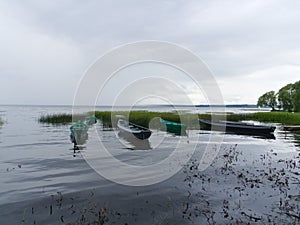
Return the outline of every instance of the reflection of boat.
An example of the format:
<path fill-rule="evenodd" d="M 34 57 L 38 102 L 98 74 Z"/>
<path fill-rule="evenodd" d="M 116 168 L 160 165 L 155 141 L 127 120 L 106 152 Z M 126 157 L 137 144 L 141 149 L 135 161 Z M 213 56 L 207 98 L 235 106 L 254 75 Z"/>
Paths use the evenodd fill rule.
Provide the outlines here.
<path fill-rule="evenodd" d="M 80 121 L 78 121 L 70 127 L 70 129 L 71 133 L 70 138 L 72 142 L 73 144 L 74 142 L 74 149 L 77 145 L 81 145 L 85 144 L 88 138 L 88 126 L 84 123 Z"/>
<path fill-rule="evenodd" d="M 288 131 L 300 131 L 300 126 L 289 126 L 285 125 L 284 127 L 283 125 L 283 130 Z"/>
<path fill-rule="evenodd" d="M 273 126 L 257 125 L 248 124 L 236 122 L 211 122 L 213 121 L 199 119 L 200 125 L 206 129 L 221 131 L 232 133 L 259 136 L 266 136 L 270 135 L 275 131 L 276 127 Z"/>
<path fill-rule="evenodd" d="M 185 124 L 178 123 L 166 120 L 160 118 L 161 128 L 161 130 L 165 130 L 170 133 L 172 133 L 176 135 L 186 135 L 186 131 L 187 127 Z"/>
<path fill-rule="evenodd" d="M 130 149 L 135 150 L 147 150 L 151 149 L 151 147 L 148 139 L 144 139 L 144 140 L 136 138 L 135 136 L 129 133 L 119 131 L 118 136 L 130 144 L 133 147 L 130 147 Z"/>
<path fill-rule="evenodd" d="M 123 119 L 119 119 L 117 125 L 120 130 L 120 132 L 127 133 L 128 135 L 130 134 L 135 136 L 136 138 L 144 140 L 144 139 L 148 139 L 151 135 L 152 132 L 147 128 L 140 126 L 124 120 Z"/>
<path fill-rule="evenodd" d="M 299 147 L 300 147 L 300 131 L 295 131 L 294 133 L 295 145 Z"/>

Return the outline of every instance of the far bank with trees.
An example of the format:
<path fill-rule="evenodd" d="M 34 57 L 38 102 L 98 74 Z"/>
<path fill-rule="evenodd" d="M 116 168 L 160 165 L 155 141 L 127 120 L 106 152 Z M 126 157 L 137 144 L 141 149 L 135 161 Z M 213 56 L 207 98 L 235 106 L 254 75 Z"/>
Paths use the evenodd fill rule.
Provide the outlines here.
<path fill-rule="evenodd" d="M 288 84 L 283 87 L 276 93 L 273 91 L 266 92 L 266 93 L 259 97 L 257 104 L 258 107 L 268 107 L 272 108 L 272 111 L 278 110 L 290 112 L 300 112 L 300 81 L 296 81 L 298 82 Z"/>

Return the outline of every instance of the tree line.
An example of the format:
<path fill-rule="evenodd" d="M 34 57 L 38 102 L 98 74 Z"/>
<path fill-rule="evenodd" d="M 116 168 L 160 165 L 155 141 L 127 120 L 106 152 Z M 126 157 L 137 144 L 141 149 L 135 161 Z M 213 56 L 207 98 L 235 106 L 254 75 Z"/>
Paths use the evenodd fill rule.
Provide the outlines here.
<path fill-rule="evenodd" d="M 275 110 L 281 110 L 291 112 L 300 112 L 300 81 L 296 81 L 298 82 L 288 84 L 283 87 L 276 93 L 273 91 L 266 92 L 266 93 L 259 97 L 257 104 L 258 107 L 268 107 L 272 108 L 273 112 Z"/>

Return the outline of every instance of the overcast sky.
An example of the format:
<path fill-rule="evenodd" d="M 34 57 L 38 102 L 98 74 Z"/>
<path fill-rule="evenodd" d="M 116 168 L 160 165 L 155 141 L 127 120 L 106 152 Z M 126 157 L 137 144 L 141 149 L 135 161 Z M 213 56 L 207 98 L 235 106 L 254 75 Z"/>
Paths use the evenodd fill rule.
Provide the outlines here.
<path fill-rule="evenodd" d="M 100 56 L 117 46 L 130 42 L 145 40 L 159 40 L 175 43 L 187 48 L 204 60 L 213 73 L 222 91 L 225 103 L 256 103 L 258 97 L 266 91 L 278 89 L 288 83 L 300 80 L 300 0 L 278 1 L 204 0 L 172 0 L 148 1 L 142 0 L 114 1 L 110 0 L 104 1 L 89 0 L 85 1 L 73 0 L 58 1 L 48 0 L 8 1 L 0 0 L 0 104 L 72 104 L 74 95 L 79 82 L 87 68 Z M 192 103 L 199 104 L 203 101 L 194 98 Z"/>

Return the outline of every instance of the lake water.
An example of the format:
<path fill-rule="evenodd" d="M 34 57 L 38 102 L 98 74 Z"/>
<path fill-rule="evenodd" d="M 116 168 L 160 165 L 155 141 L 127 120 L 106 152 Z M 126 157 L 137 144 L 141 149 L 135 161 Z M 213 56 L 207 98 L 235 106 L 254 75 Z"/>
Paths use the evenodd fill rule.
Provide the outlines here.
<path fill-rule="evenodd" d="M 290 196 L 297 196 L 297 181 L 299 168 L 299 140 L 298 135 L 288 132 L 283 132 L 278 124 L 275 134 L 276 139 L 265 139 L 247 136 L 225 134 L 220 150 L 212 164 L 204 171 L 198 170 L 199 163 L 212 136 L 223 136 L 219 133 L 207 131 L 189 131 L 188 137 L 175 136 L 159 131 L 154 131 L 147 144 L 151 150 L 134 150 L 134 144 L 127 140 L 119 139 L 116 131 L 103 131 L 99 123 L 90 129 L 88 144 L 80 151 L 74 153 L 70 139 L 69 125 L 59 126 L 38 123 L 38 118 L 42 115 L 58 113 L 71 113 L 73 108 L 66 106 L 0 106 L 0 117 L 4 122 L 0 129 L 0 224 L 144 224 L 209 224 L 210 222 L 227 223 L 240 220 L 244 222 L 255 221 L 267 223 L 267 220 L 284 223 L 294 221 L 295 217 L 282 212 L 281 205 L 287 196 L 284 192 L 288 190 Z M 189 162 L 180 164 L 182 168 L 177 172 L 174 165 L 161 163 L 159 168 L 140 173 L 121 171 L 113 160 L 106 159 L 96 151 L 99 138 L 111 155 L 120 162 L 138 169 L 142 166 L 150 166 L 164 161 L 178 148 L 181 154 L 189 157 Z M 278 175 L 275 171 L 289 166 L 287 160 L 295 160 L 295 166 L 289 172 L 289 179 L 294 176 L 296 185 L 291 183 L 288 188 L 263 180 L 253 182 L 257 177 L 267 179 L 267 175 L 260 177 L 257 171 L 270 169 L 269 174 Z M 254 111 L 258 109 L 231 108 L 227 111 L 237 112 Z M 251 177 L 253 186 L 247 177 L 246 183 L 235 179 L 241 177 L 240 173 Z M 155 106 L 154 111 L 169 111 L 173 108 Z M 207 107 L 192 110 L 199 113 L 213 111 Z M 113 182 L 119 178 L 124 182 L 135 184 L 135 187 Z M 163 181 L 147 185 L 142 185 L 157 178 Z M 172 175 L 164 180 L 163 173 Z M 299 208 L 299 196 L 295 204 Z M 140 109 L 149 109 L 148 106 Z M 191 110 L 187 107 L 182 110 Z M 100 110 L 107 109 L 103 106 Z M 290 214 L 300 209 L 295 209 Z"/>

